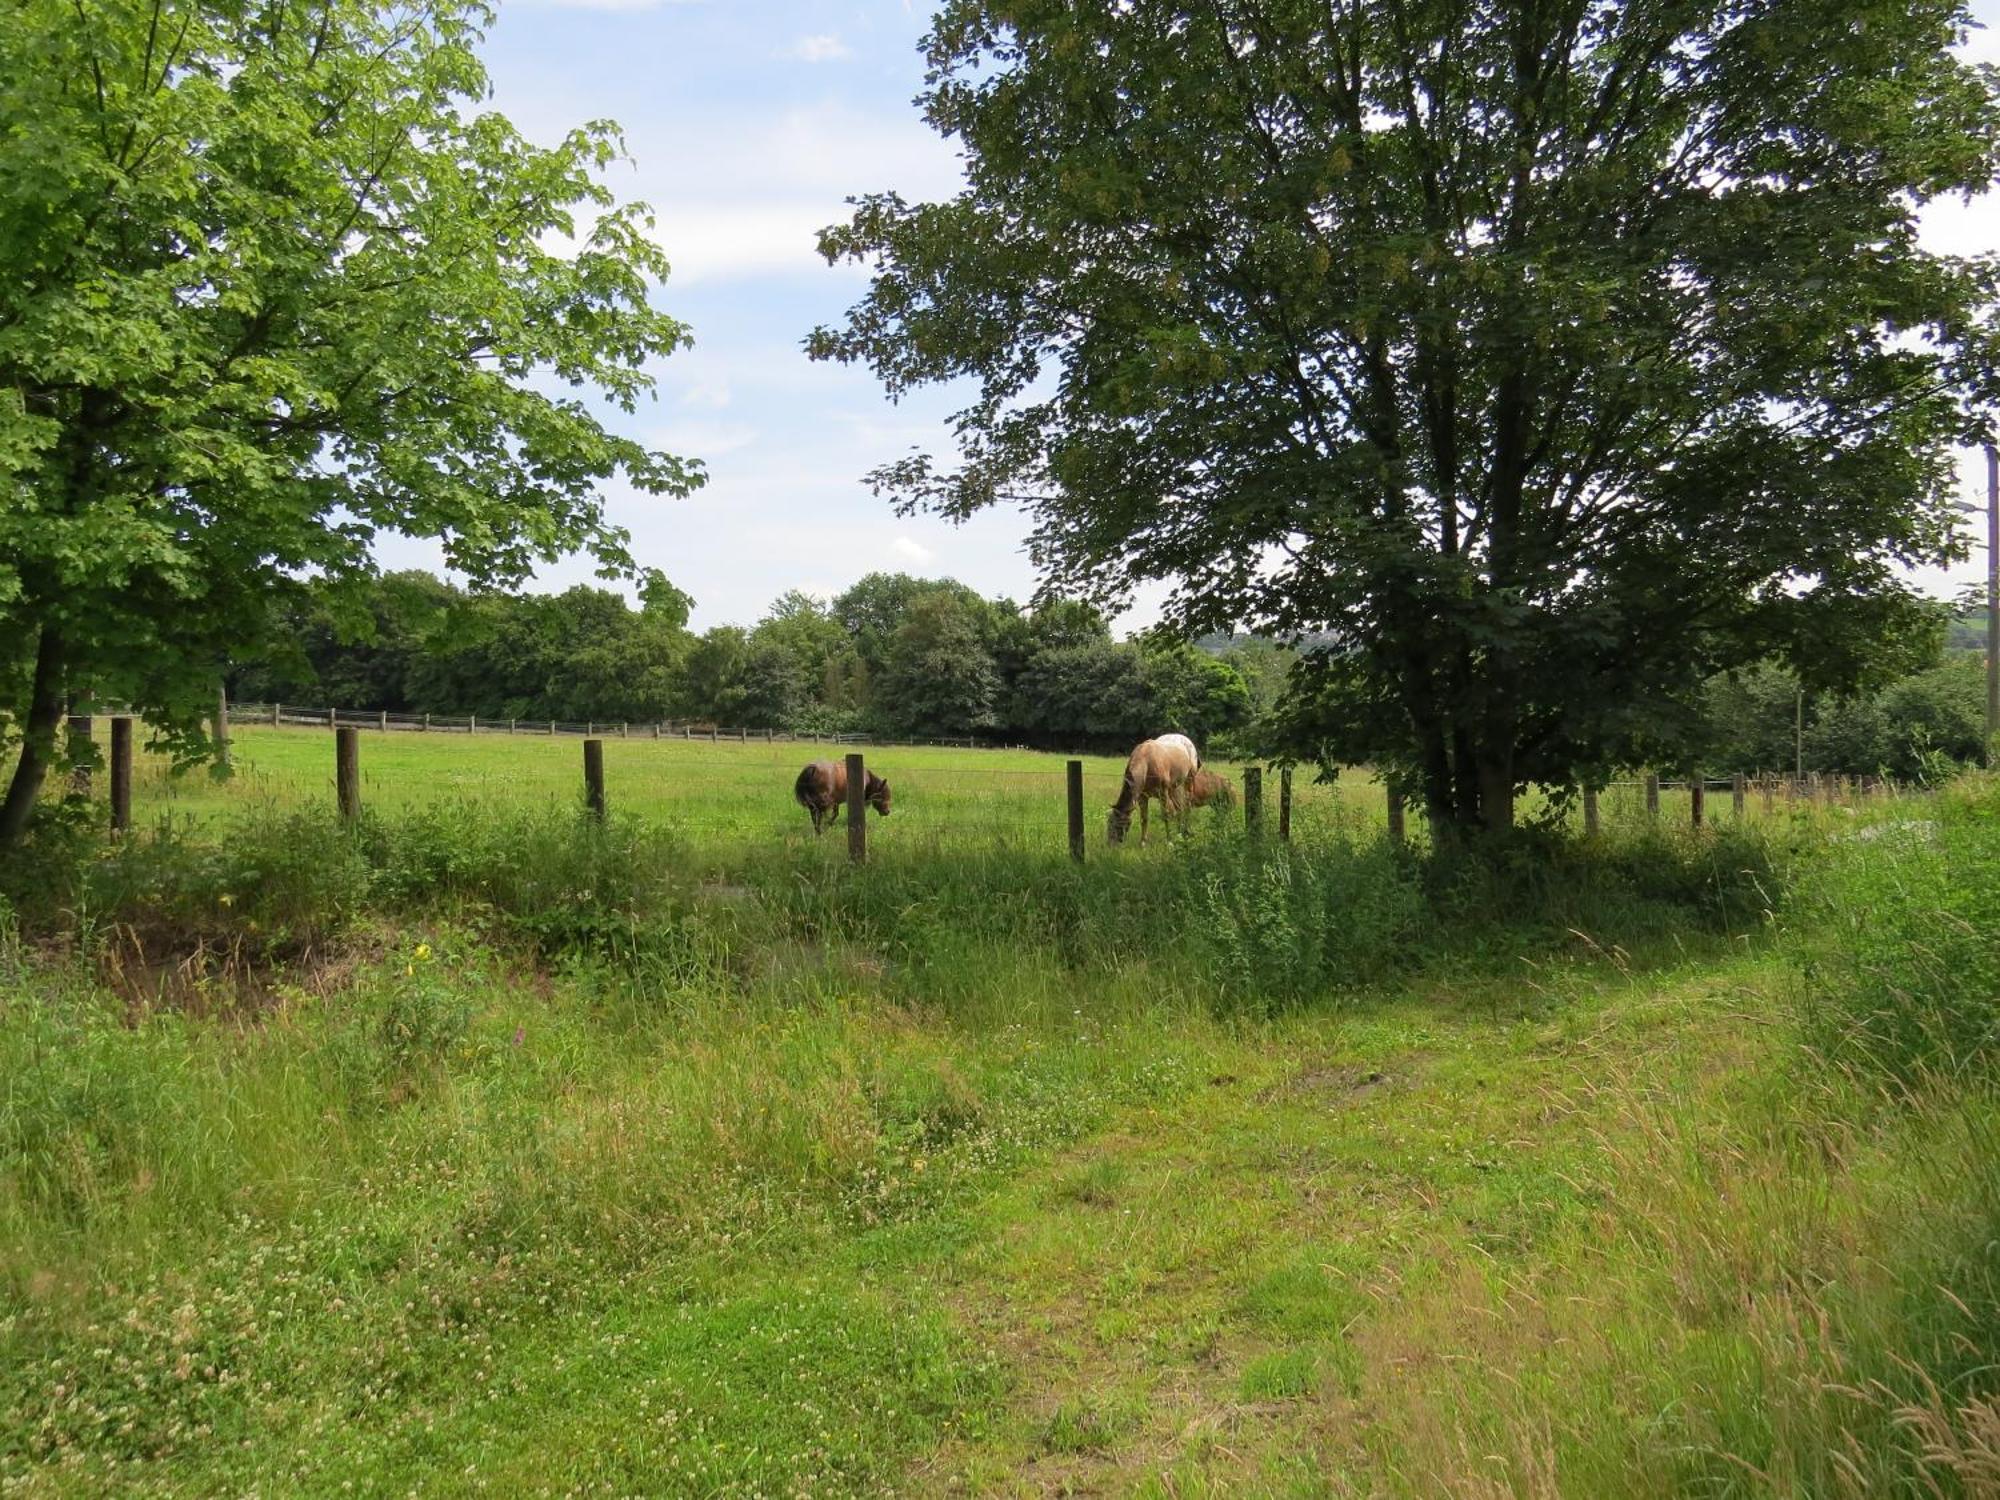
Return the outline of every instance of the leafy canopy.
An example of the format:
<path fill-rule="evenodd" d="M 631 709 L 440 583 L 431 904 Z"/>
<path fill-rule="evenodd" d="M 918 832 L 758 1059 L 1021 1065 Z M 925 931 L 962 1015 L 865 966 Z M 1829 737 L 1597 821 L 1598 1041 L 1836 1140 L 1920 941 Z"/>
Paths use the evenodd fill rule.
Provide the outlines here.
<path fill-rule="evenodd" d="M 356 595 L 371 573 L 370 542 L 383 529 L 440 539 L 448 565 L 481 586 L 515 584 L 539 561 L 582 549 L 613 573 L 632 570 L 623 534 L 603 516 L 601 486 L 617 478 L 646 494 L 678 495 L 700 481 L 697 467 L 605 430 L 603 409 L 630 409 L 652 386 L 646 364 L 685 343 L 682 325 L 649 305 L 649 286 L 667 273 L 642 206 L 617 204 L 598 178 L 621 151 L 615 126 L 594 122 L 542 147 L 479 106 L 488 85 L 473 50 L 489 11 L 465 0 L 384 6 L 355 0 L 21 0 L 0 14 L 0 510 L 0 733 L 27 741 L 0 825 L 1 842 L 25 820 L 62 705 L 117 699 L 141 708 L 165 738 L 191 753 L 222 662 L 259 644 L 282 597 L 311 575 Z"/>
<path fill-rule="evenodd" d="M 1303 656 L 1287 706 L 1288 744 L 1331 764 L 1373 759 L 1421 789 L 1435 825 L 1507 824 L 1521 784 L 1590 778 L 1623 761 L 1680 754 L 1711 673 L 1773 656 L 1829 687 L 1866 670 L 1874 638 L 1920 631 L 1922 610 L 1898 569 L 1952 553 L 1949 450 L 1991 388 L 1993 262 L 1928 254 L 1915 237 L 1922 203 L 1991 183 L 1997 130 L 1993 74 L 1954 58 L 1968 12 L 1952 0 L 1131 0 L 946 0 L 928 38 L 927 118 L 964 151 L 969 187 L 942 204 L 866 196 L 821 249 L 875 266 L 872 288 L 843 324 L 811 336 L 814 356 L 869 364 L 891 392 L 967 378 L 978 392 L 957 419 L 957 463 L 915 454 L 873 476 L 897 502 L 962 517 L 1003 500 L 1027 504 L 1050 589 L 1115 604 L 1138 580 L 1170 580 L 1169 623 L 1190 635 L 1237 625 L 1331 645 Z"/>

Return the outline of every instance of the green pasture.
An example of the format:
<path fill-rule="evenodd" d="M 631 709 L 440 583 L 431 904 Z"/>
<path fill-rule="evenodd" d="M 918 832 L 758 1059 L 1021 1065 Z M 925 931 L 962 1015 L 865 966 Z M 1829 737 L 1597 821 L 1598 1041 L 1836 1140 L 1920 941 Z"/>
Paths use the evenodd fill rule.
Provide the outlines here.
<path fill-rule="evenodd" d="M 869 816 L 870 844 L 887 850 L 955 843 L 1066 845 L 1066 756 L 1026 750 L 821 745 L 806 741 L 693 741 L 612 733 L 603 737 L 610 808 L 699 841 L 811 841 L 810 821 L 793 800 L 793 782 L 803 765 L 858 749 L 893 788 L 890 817 Z M 364 807 L 385 816 L 455 802 L 523 810 L 581 805 L 582 739 L 569 736 L 364 731 L 360 740 Z M 164 756 L 140 754 L 134 764 L 135 821 L 145 823 L 164 815 L 201 821 L 316 805 L 332 807 L 334 799 L 334 737 L 327 729 L 238 727 L 232 731 L 233 775 L 220 780 L 206 767 L 177 772 Z M 1349 772 L 1328 786 L 1299 774 L 1293 788 L 1296 824 L 1346 824 L 1358 819 L 1383 820 L 1382 793 L 1367 772 Z M 1101 756 L 1084 758 L 1087 829 L 1097 843 L 1122 780 L 1123 760 Z M 1267 812 L 1275 820 L 1278 789 L 1272 774 L 1265 792 Z M 101 752 L 108 754 L 108 730 L 100 720 L 96 730 Z M 1239 783 L 1241 766 L 1217 765 Z"/>
<path fill-rule="evenodd" d="M 1030 750 L 916 746 L 836 746 L 800 741 L 654 739 L 639 731 L 603 736 L 609 806 L 714 847 L 811 841 L 810 823 L 791 798 L 793 781 L 803 764 L 861 749 L 869 767 L 892 782 L 892 814 L 868 819 L 871 848 L 916 850 L 962 844 L 981 847 L 1062 847 L 1066 842 L 1065 766 L 1069 757 Z M 360 741 L 364 807 L 383 816 L 459 803 L 477 808 L 542 809 L 579 805 L 582 797 L 582 740 L 576 736 L 364 730 Z M 165 756 L 140 750 L 134 764 L 135 821 L 145 826 L 165 818 L 200 822 L 334 804 L 334 736 L 327 730 L 238 726 L 232 732 L 233 774 L 221 779 L 207 766 L 176 770 Z M 1386 821 L 1386 791 L 1368 768 L 1348 768 L 1329 783 L 1302 767 L 1293 776 L 1293 827 L 1302 835 L 1382 826 Z M 1084 757 L 1087 835 L 1093 846 L 1102 843 L 1105 812 L 1118 794 L 1124 763 L 1113 756 Z M 1744 810 L 1748 820 L 1824 816 L 1830 804 L 1765 796 L 1753 785 Z M 1646 817 L 1641 787 L 1627 780 L 1601 794 L 1606 825 L 1637 825 Z M 1691 813 L 1689 791 L 1669 783 L 1659 798 L 1662 824 L 1685 824 Z M 1706 792 L 1706 817 L 1725 821 L 1733 816 L 1729 787 L 1716 784 Z M 1242 762 L 1213 762 L 1239 790 L 1237 806 L 1206 821 L 1241 820 Z M 1279 775 L 1270 769 L 1264 776 L 1264 810 L 1275 825 Z M 1520 804 L 1525 819 L 1548 815 L 1548 799 L 1531 792 Z M 109 753 L 109 728 L 101 717 L 94 726 L 100 755 Z M 68 783 L 52 777 L 46 795 L 63 796 Z M 1412 809 L 1407 824 L 1419 836 L 1421 820 Z M 1565 820 L 1580 826 L 1581 812 L 1571 806 Z M 106 796 L 101 770 L 93 792 Z M 1848 812 L 1869 804 L 1850 798 Z"/>

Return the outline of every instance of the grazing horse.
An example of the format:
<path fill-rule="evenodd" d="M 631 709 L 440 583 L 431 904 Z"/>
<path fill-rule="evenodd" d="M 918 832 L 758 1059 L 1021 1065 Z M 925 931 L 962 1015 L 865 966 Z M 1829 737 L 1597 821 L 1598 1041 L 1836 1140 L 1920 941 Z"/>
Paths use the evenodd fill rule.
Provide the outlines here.
<path fill-rule="evenodd" d="M 1171 815 L 1184 812 L 1187 785 L 1199 769 L 1199 755 L 1192 742 L 1184 735 L 1170 734 L 1140 743 L 1130 754 L 1119 799 L 1111 808 L 1107 828 L 1108 842 L 1120 844 L 1129 830 L 1133 805 L 1137 802 L 1141 823 L 1141 845 L 1148 839 L 1148 800 L 1159 799 L 1164 814 Z"/>
<path fill-rule="evenodd" d="M 1191 808 L 1205 807 L 1213 804 L 1223 808 L 1234 806 L 1235 795 L 1232 783 L 1225 777 L 1203 768 L 1197 770 L 1189 780 L 1186 795 L 1186 805 Z"/>
<path fill-rule="evenodd" d="M 847 767 L 844 761 L 816 761 L 805 766 L 796 780 L 794 790 L 795 800 L 810 813 L 816 835 L 837 822 L 848 795 Z M 889 782 L 872 771 L 865 771 L 864 800 L 883 816 L 889 815 L 891 802 Z"/>

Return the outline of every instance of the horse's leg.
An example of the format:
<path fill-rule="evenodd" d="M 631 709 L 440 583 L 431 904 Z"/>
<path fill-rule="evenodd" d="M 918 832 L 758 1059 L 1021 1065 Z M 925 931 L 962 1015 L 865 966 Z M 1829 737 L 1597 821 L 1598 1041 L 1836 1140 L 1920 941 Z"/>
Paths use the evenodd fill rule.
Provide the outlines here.
<path fill-rule="evenodd" d="M 1147 841 L 1149 830 L 1149 808 L 1150 800 L 1148 796 L 1143 795 L 1139 799 L 1142 829 L 1141 846 L 1144 847 Z"/>

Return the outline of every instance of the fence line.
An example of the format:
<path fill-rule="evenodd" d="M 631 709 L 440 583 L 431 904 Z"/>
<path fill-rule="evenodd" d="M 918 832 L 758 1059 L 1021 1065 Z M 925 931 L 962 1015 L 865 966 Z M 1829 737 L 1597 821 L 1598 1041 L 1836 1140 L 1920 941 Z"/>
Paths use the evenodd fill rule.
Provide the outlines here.
<path fill-rule="evenodd" d="M 896 747 L 1023 748 L 981 742 L 974 736 L 941 738 L 884 737 L 861 732 L 796 733 L 767 728 L 728 727 L 701 721 L 579 721 L 408 713 L 275 703 L 230 703 L 226 709 L 227 726 L 251 725 L 332 728 L 345 726 L 389 732 L 450 733 L 560 737 L 643 739 L 720 743 L 783 743 Z"/>
<path fill-rule="evenodd" d="M 1661 821 L 1661 791 L 1687 791 L 1690 820 L 1696 828 L 1721 820 L 1705 813 L 1705 793 L 1710 787 L 1730 790 L 1732 819 L 1744 819 L 1751 787 L 1758 791 L 1766 816 L 1773 814 L 1780 789 L 1789 804 L 1801 800 L 1814 809 L 1885 795 L 1893 799 L 1909 790 L 1886 778 L 1812 773 L 1797 777 L 1764 772 L 1666 782 L 1654 774 L 1581 788 L 1585 837 L 1598 835 L 1602 827 L 1601 791 L 1640 788 L 1648 822 Z M 224 721 L 330 727 L 335 747 L 337 804 L 343 821 L 360 817 L 362 796 L 359 745 L 361 727 L 446 730 L 453 725 L 434 716 L 357 714 L 341 710 L 292 710 L 274 705 L 238 705 L 223 711 Z M 1083 824 L 1084 762 L 1071 757 L 1059 772 L 922 767 L 922 774 L 1065 778 L 1066 828 L 1072 857 L 1084 858 Z M 111 826 L 120 833 L 130 828 L 134 720 L 129 714 L 111 717 Z M 865 860 L 864 758 L 852 750 L 845 757 L 848 774 L 849 850 L 854 861 Z M 603 738 L 592 732 L 583 737 L 585 804 L 602 819 L 607 803 Z M 1262 766 L 1253 763 L 1240 768 L 1245 829 L 1254 836 L 1262 830 Z M 1384 778 L 1388 838 L 1397 843 L 1405 842 L 1405 791 L 1395 778 Z M 1281 769 L 1278 838 L 1290 840 L 1293 772 L 1285 765 Z M 72 753 L 92 743 L 94 717 L 78 713 L 66 722 Z M 73 777 L 72 795 L 91 796 L 89 758 L 80 758 Z M 762 775 L 765 767 L 730 758 L 680 764 L 728 765 L 740 775 Z M 466 715 L 462 732 L 482 733 L 478 719 Z M 847 736 L 846 743 L 878 743 L 892 749 L 899 741 L 869 742 Z M 548 734 L 563 732 L 562 721 L 546 721 Z M 774 730 L 764 732 L 763 743 L 779 743 Z M 970 746 L 973 740 L 928 742 Z M 628 725 L 619 725 L 621 737 L 630 738 Z M 483 732 L 503 732 L 490 723 Z"/>

